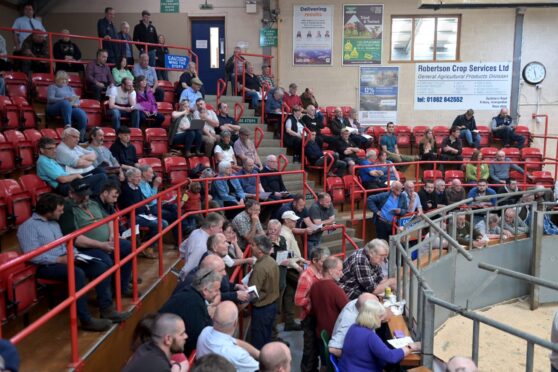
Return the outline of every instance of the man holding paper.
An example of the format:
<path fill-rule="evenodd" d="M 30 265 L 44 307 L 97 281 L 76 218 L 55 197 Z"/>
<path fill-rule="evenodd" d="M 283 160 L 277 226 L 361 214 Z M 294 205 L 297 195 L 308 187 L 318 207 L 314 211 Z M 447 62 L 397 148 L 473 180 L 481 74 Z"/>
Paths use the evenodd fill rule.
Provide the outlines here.
<path fill-rule="evenodd" d="M 64 211 L 64 200 L 61 196 L 51 193 L 42 194 L 37 203 L 35 213 L 19 227 L 17 235 L 19 243 L 24 253 L 30 252 L 63 237 L 58 221 Z M 80 325 L 83 330 L 101 332 L 108 330 L 114 322 L 119 322 L 126 319 L 129 314 L 116 312 L 113 307 L 110 291 L 110 279 L 107 278 L 99 283 L 96 288 L 98 302 L 101 309 L 101 319 L 92 317 L 87 305 L 87 297 L 83 296 L 77 300 L 77 313 L 80 321 Z M 37 277 L 47 279 L 68 281 L 67 248 L 64 243 L 46 252 L 33 258 L 31 262 L 37 265 Z M 101 275 L 111 267 L 103 261 L 93 258 L 87 261 L 76 260 L 74 269 L 76 292 L 86 285 L 86 279 L 92 280 Z M 79 255 L 79 251 L 74 247 L 74 256 Z"/>

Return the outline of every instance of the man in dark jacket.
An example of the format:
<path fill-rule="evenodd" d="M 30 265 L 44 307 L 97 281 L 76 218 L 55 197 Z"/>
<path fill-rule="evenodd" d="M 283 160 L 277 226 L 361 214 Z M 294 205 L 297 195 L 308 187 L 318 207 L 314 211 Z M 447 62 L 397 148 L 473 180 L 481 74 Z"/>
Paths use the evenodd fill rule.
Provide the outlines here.
<path fill-rule="evenodd" d="M 367 206 L 374 214 L 374 220 L 376 227 L 376 234 L 377 238 L 389 241 L 389 236 L 392 235 L 392 222 L 394 217 L 398 216 L 402 216 L 406 214 L 408 209 L 407 198 L 402 195 L 403 185 L 398 181 L 393 181 L 390 186 L 391 190 L 386 192 L 374 195 L 368 197 L 367 202 Z"/>
<path fill-rule="evenodd" d="M 157 44 L 160 42 L 159 41 L 156 29 L 152 24 L 150 20 L 151 15 L 149 11 L 143 9 L 142 14 L 142 18 L 136 26 L 135 26 L 133 34 L 133 41 Z M 155 67 L 156 55 L 156 46 L 148 46 L 146 51 L 145 49 L 145 45 L 138 44 L 136 46 L 141 54 L 147 52 L 149 56 L 149 66 Z"/>
<path fill-rule="evenodd" d="M 459 127 L 461 131 L 460 136 L 460 140 L 466 140 L 468 146 L 480 149 L 480 136 L 477 129 L 475 120 L 474 116 L 474 112 L 472 109 L 468 109 L 465 113 L 456 117 L 451 127 Z"/>
<path fill-rule="evenodd" d="M 72 61 L 73 62 L 81 60 L 81 52 L 79 48 L 76 44 L 71 41 L 70 36 L 70 30 L 64 29 L 60 32 L 64 34 L 63 38 L 54 43 L 53 48 L 53 55 L 55 59 L 60 60 Z M 84 72 L 84 65 L 77 63 L 70 63 L 56 62 L 56 71 L 61 70 L 68 72 Z"/>
<path fill-rule="evenodd" d="M 311 135 L 308 140 L 305 147 L 305 154 L 306 158 L 311 165 L 318 166 L 323 166 L 325 163 L 325 155 L 321 147 L 316 140 L 316 132 L 311 130 Z M 333 159 L 334 165 L 330 168 L 335 171 L 335 175 L 342 177 L 345 175 L 347 164 L 345 161 L 339 160 L 339 154 L 336 152 L 332 152 Z M 329 172 L 328 176 L 334 176 L 333 172 Z"/>
<path fill-rule="evenodd" d="M 114 8 L 108 6 L 105 10 L 105 17 L 98 20 L 97 25 L 97 32 L 99 37 L 104 39 L 102 46 L 103 49 L 107 50 L 108 54 L 107 63 L 115 63 L 118 54 L 118 50 L 119 46 L 115 43 L 111 43 L 109 40 L 117 38 L 116 29 L 113 23 L 113 19 L 115 14 Z"/>
<path fill-rule="evenodd" d="M 422 207 L 424 212 L 428 212 L 429 211 L 437 208 L 437 199 L 436 194 L 434 190 L 435 188 L 433 180 L 427 180 L 424 186 L 418 193 Z"/>

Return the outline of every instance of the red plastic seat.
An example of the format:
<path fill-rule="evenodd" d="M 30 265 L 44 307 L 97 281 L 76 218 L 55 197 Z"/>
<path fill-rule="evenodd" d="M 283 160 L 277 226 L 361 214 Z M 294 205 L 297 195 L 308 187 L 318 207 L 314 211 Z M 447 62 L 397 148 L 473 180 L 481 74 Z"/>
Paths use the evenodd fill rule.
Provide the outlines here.
<path fill-rule="evenodd" d="M 437 126 L 433 127 L 433 134 L 438 148 L 442 147 L 441 146 L 442 141 L 449 135 L 449 130 L 450 129 L 445 126 Z"/>
<path fill-rule="evenodd" d="M 20 124 L 20 113 L 17 105 L 13 103 L 9 96 L 0 96 L 0 111 L 1 129 L 15 129 L 19 128 Z"/>
<path fill-rule="evenodd" d="M 211 160 L 206 156 L 193 156 L 195 157 L 191 157 L 187 158 L 188 166 L 189 169 L 194 169 L 198 164 L 202 164 L 207 168 L 211 168 Z"/>
<path fill-rule="evenodd" d="M 467 147 L 463 147 L 462 150 L 462 156 L 464 160 L 470 160 L 474 151 L 476 150 L 475 148 Z"/>
<path fill-rule="evenodd" d="M 446 183 L 449 183 L 455 179 L 458 179 L 462 181 L 463 183 L 464 179 L 464 172 L 459 170 L 446 170 L 445 173 L 444 178 Z"/>
<path fill-rule="evenodd" d="M 439 170 L 425 170 L 423 173 L 423 182 L 430 181 L 434 181 L 437 179 L 443 178 L 442 172 Z"/>
<path fill-rule="evenodd" d="M 541 184 L 546 187 L 551 188 L 555 187 L 555 181 L 552 175 L 549 171 L 533 171 L 532 174 L 534 183 Z"/>
<path fill-rule="evenodd" d="M 484 159 L 493 159 L 495 158 L 498 151 L 499 151 L 497 148 L 493 147 L 484 147 L 480 149 Z"/>
<path fill-rule="evenodd" d="M 350 112 L 352 109 L 352 107 L 350 106 L 342 106 L 341 109 L 344 117 L 347 118 L 349 117 L 350 113 Z"/>
<path fill-rule="evenodd" d="M 509 148 L 504 148 L 500 149 L 506 154 L 506 157 L 513 161 L 519 161 L 521 158 L 521 153 L 519 149 L 517 148 L 511 147 L 507 147 Z"/>
<path fill-rule="evenodd" d="M 37 291 L 35 277 L 36 267 L 23 262 L 0 272 L 0 277 L 6 291 L 9 308 L 13 309 L 14 315 L 26 312 L 37 302 Z M 14 251 L 0 253 L 0 266 L 19 257 L 18 253 Z"/>
<path fill-rule="evenodd" d="M 30 141 L 26 139 L 23 133 L 17 130 L 8 130 L 4 132 L 5 139 L 12 144 L 16 152 L 17 159 L 19 168 L 25 170 L 33 168 L 35 165 L 35 159 L 34 146 Z"/>
<path fill-rule="evenodd" d="M 87 128 L 99 127 L 102 123 L 102 115 L 101 104 L 99 101 L 92 99 L 80 99 L 80 108 L 86 113 L 87 117 Z"/>
<path fill-rule="evenodd" d="M 37 102 L 46 103 L 47 101 L 47 94 L 48 86 L 54 83 L 54 79 L 50 73 L 33 73 L 31 77 L 32 84 L 32 88 L 34 93 L 34 98 Z"/>
<path fill-rule="evenodd" d="M 31 196 L 21 188 L 18 182 L 12 179 L 4 179 L 0 181 L 0 197 L 6 202 L 7 208 L 7 215 L 11 217 L 11 224 L 17 226 L 21 224 L 30 217 L 32 213 L 31 202 Z"/>
<path fill-rule="evenodd" d="M 529 171 L 533 170 L 538 171 L 542 170 L 542 154 L 538 148 L 522 148 L 521 151 L 521 159 L 526 162 L 533 162 L 535 163 L 526 164 L 526 170 Z"/>
<path fill-rule="evenodd" d="M 33 107 L 29 103 L 25 97 L 18 97 L 12 97 L 12 102 L 16 105 L 19 112 L 19 126 L 21 129 L 26 128 L 37 128 L 38 120 L 37 116 Z"/>
<path fill-rule="evenodd" d="M 58 144 L 61 140 L 60 137 L 58 133 L 55 129 L 49 128 L 44 128 L 40 130 L 41 135 L 44 137 L 49 137 L 57 141 Z"/>
<path fill-rule="evenodd" d="M 328 177 L 326 180 L 326 188 L 327 192 L 331 195 L 332 201 L 335 204 L 343 204 L 345 201 L 345 186 L 341 177 Z"/>
<path fill-rule="evenodd" d="M 481 126 L 477 125 L 478 134 L 480 135 L 480 146 L 488 146 L 490 142 L 491 133 L 490 129 L 486 126 Z"/>
<path fill-rule="evenodd" d="M 384 126 L 374 126 L 373 129 L 374 139 L 375 137 L 379 145 L 381 137 L 381 136 L 386 133 L 386 130 Z"/>
<path fill-rule="evenodd" d="M 20 176 L 19 181 L 23 191 L 29 192 L 32 201 L 32 205 L 35 206 L 40 195 L 47 193 L 52 191 L 52 188 L 44 181 L 34 174 L 24 175 Z"/>
<path fill-rule="evenodd" d="M 116 136 L 116 131 L 111 127 L 103 127 L 101 128 L 104 134 L 104 138 L 103 145 L 109 149 L 116 140 L 117 134 Z"/>
<path fill-rule="evenodd" d="M 164 159 L 164 168 L 170 183 L 172 185 L 178 184 L 184 181 L 188 178 L 188 165 L 185 158 L 177 156 L 169 157 Z"/>
<path fill-rule="evenodd" d="M 74 93 L 78 96 L 83 97 L 84 87 L 84 83 L 79 73 L 68 73 L 68 85 L 72 87 L 74 89 Z"/>
<path fill-rule="evenodd" d="M 364 193 L 363 189 L 361 187 L 357 186 L 357 181 L 356 176 L 349 175 L 345 175 L 343 178 L 344 187 L 349 196 L 352 197 L 354 194 L 354 200 L 357 201 L 362 200 Z"/>
<path fill-rule="evenodd" d="M 25 129 L 23 132 L 24 136 L 26 140 L 30 141 L 33 146 L 35 154 L 38 155 L 38 143 L 42 135 L 37 129 Z"/>
<path fill-rule="evenodd" d="M 326 123 L 324 123 L 324 125 L 328 125 L 330 121 L 334 118 L 335 114 L 334 112 L 336 107 L 334 106 L 328 106 L 325 108 L 326 118 Z"/>
<path fill-rule="evenodd" d="M 131 144 L 135 147 L 137 156 L 140 157 L 142 156 L 144 152 L 144 148 L 143 133 L 141 129 L 139 128 L 130 128 L 130 140 Z"/>
<path fill-rule="evenodd" d="M 141 165 L 147 165 L 151 166 L 156 174 L 161 175 L 163 174 L 163 167 L 161 161 L 161 159 L 152 157 L 146 157 L 138 159 L 138 163 Z"/>
<path fill-rule="evenodd" d="M 397 171 L 398 175 L 399 175 L 399 179 L 401 183 L 405 183 L 406 181 L 406 177 L 404 173 L 400 171 Z"/>
<path fill-rule="evenodd" d="M 161 157 L 168 152 L 168 139 L 166 130 L 163 128 L 148 128 L 145 132 L 145 139 L 149 146 L 149 154 L 152 156 Z"/>
<path fill-rule="evenodd" d="M 524 146 L 529 146 L 530 139 L 531 135 L 528 127 L 526 126 L 518 125 L 515 130 L 515 134 L 520 136 L 524 137 Z"/>
<path fill-rule="evenodd" d="M 172 104 L 175 100 L 175 92 L 174 87 L 172 82 L 165 80 L 158 80 L 158 87 L 164 90 L 163 102 L 170 103 Z"/>
<path fill-rule="evenodd" d="M 29 83 L 28 78 L 26 73 L 20 72 L 5 72 L 3 76 L 5 81 L 5 85 L 6 93 L 10 98 L 17 97 L 22 97 L 29 98 L 29 92 L 28 87 Z"/>
<path fill-rule="evenodd" d="M 8 142 L 2 133 L 0 133 L 0 174 L 7 174 L 11 173 L 15 171 L 17 162 L 16 161 L 16 151 L 12 144 Z"/>
<path fill-rule="evenodd" d="M 425 135 L 426 131 L 430 128 L 427 126 L 414 126 L 412 131 L 414 139 L 414 142 L 417 147 L 420 142 Z"/>
<path fill-rule="evenodd" d="M 172 120 L 171 115 L 173 111 L 173 107 L 172 103 L 166 102 L 157 102 L 157 108 L 158 112 L 162 114 L 165 118 L 165 119 L 161 124 L 163 128 L 168 129 L 170 125 Z"/>
<path fill-rule="evenodd" d="M 410 147 L 411 145 L 411 130 L 408 126 L 404 125 L 397 125 L 395 128 L 395 133 L 397 137 L 397 146 L 400 147 Z"/>

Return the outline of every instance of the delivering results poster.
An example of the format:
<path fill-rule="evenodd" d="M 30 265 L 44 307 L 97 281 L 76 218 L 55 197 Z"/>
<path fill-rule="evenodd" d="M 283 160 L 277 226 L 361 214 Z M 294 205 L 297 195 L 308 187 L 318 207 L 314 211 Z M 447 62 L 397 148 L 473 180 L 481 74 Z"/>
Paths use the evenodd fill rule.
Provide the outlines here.
<path fill-rule="evenodd" d="M 313 65 L 332 65 L 332 59 L 333 5 L 295 5 L 293 17 L 293 63 L 296 66 Z"/>

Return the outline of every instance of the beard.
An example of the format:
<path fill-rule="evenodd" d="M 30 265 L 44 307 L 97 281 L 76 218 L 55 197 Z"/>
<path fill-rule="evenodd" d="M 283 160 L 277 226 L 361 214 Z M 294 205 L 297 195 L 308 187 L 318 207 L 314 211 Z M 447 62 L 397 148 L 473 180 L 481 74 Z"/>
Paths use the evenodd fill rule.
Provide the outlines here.
<path fill-rule="evenodd" d="M 170 346 L 170 352 L 173 354 L 183 353 L 184 352 L 184 348 L 182 344 L 182 346 L 177 343 L 176 340 L 173 340 L 173 342 Z"/>

